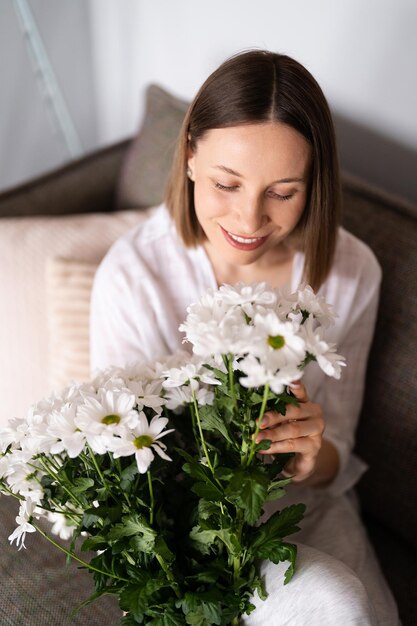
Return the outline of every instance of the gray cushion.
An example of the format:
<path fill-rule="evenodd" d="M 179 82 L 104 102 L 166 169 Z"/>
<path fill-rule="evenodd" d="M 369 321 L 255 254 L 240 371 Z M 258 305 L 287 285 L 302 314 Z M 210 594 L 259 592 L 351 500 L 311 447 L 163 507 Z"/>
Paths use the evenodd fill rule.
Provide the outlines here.
<path fill-rule="evenodd" d="M 143 122 L 137 135 L 131 143 L 124 159 L 119 179 L 117 198 L 118 208 L 148 207 L 159 204 L 162 200 L 166 183 L 172 162 L 176 143 L 182 122 L 188 107 L 188 103 L 175 97 L 157 85 L 149 85 L 146 94 L 146 108 Z"/>

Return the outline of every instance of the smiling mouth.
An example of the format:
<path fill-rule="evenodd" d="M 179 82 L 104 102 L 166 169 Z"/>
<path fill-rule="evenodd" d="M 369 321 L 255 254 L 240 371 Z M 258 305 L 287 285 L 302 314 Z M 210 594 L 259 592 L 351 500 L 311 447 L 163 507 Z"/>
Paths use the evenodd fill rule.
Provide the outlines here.
<path fill-rule="evenodd" d="M 243 237 L 230 232 L 226 230 L 220 226 L 220 227 L 225 238 L 233 247 L 243 250 L 253 250 L 261 246 L 267 238 L 269 236 L 259 237 Z"/>

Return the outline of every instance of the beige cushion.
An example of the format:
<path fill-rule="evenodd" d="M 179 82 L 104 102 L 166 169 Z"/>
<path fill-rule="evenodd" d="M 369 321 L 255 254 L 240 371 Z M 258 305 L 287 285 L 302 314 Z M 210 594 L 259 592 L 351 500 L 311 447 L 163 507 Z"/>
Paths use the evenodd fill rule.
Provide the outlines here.
<path fill-rule="evenodd" d="M 149 85 L 146 94 L 146 103 L 144 119 L 139 131 L 126 152 L 122 165 L 118 183 L 117 202 L 120 209 L 125 209 L 133 207 L 149 207 L 162 202 L 165 188 L 174 155 L 177 138 L 186 112 L 188 107 L 188 103 L 174 96 L 157 85 Z"/>
<path fill-rule="evenodd" d="M 8 418 L 25 415 L 30 404 L 39 400 L 50 392 L 52 379 L 48 383 L 48 301 L 46 285 L 46 271 L 47 259 L 54 257 L 76 259 L 81 263 L 97 263 L 104 255 L 114 240 L 147 216 L 146 212 L 129 211 L 112 214 L 92 214 L 58 217 L 3 218 L 0 231 L 0 423 L 6 422 Z M 57 341 L 57 321 L 55 308 L 55 321 L 50 320 L 53 343 L 52 353 L 56 367 Z M 81 277 L 79 273 L 77 280 L 77 290 L 81 289 L 80 285 Z M 49 273 L 49 282 L 54 279 Z"/>
<path fill-rule="evenodd" d="M 89 320 L 91 291 L 95 274 L 98 264 L 84 261 L 59 258 L 48 258 L 46 266 L 46 285 L 49 341 L 48 350 L 48 384 L 51 389 L 58 390 L 63 387 L 71 380 L 86 381 L 90 376 L 89 341 Z"/>

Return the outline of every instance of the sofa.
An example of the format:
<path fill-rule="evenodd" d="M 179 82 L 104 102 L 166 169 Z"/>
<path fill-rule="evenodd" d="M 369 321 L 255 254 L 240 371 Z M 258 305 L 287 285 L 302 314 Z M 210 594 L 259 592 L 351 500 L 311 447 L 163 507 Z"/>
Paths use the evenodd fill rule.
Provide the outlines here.
<path fill-rule="evenodd" d="M 148 209 L 161 201 L 176 138 L 187 104 L 153 84 L 147 90 L 145 115 L 136 136 L 82 158 L 30 182 L 0 194 L 0 346 L 0 392 L 2 399 L 0 426 L 10 417 L 23 416 L 30 405 L 73 379 L 83 380 L 89 378 L 88 333 L 89 297 L 95 269 L 110 245 L 118 236 L 146 217 Z M 368 365 L 365 395 L 355 451 L 370 465 L 358 487 L 363 517 L 384 572 L 396 598 L 404 626 L 417 625 L 417 493 L 417 357 L 417 208 L 401 199 L 391 196 L 343 173 L 343 225 L 371 247 L 384 270 L 377 325 Z M 61 626 L 67 623 L 77 626 L 114 626 L 122 615 L 114 599 L 106 597 L 72 615 L 73 609 L 89 596 L 93 588 L 88 574 L 73 564 L 65 565 L 65 556 L 54 550 L 40 536 L 28 535 L 27 549 L 19 552 L 6 539 L 14 528 L 17 504 L 13 498 L 0 496 L 1 575 L 0 626 Z"/>

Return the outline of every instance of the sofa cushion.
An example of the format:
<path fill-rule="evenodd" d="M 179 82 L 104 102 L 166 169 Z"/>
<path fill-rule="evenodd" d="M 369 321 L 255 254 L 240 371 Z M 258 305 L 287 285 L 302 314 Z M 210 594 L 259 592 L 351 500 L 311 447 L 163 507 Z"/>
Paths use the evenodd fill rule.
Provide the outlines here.
<path fill-rule="evenodd" d="M 48 385 L 50 389 L 58 390 L 67 385 L 70 380 L 86 381 L 90 378 L 89 333 L 90 298 L 94 277 L 98 264 L 89 262 L 57 257 L 48 259 L 46 265 L 46 280 L 48 339 Z"/>
<path fill-rule="evenodd" d="M 375 253 L 382 267 L 383 275 L 379 310 L 374 340 L 369 359 L 363 408 L 358 430 L 357 451 L 371 467 L 361 481 L 359 489 L 364 509 L 417 547 L 417 505 L 415 476 L 417 472 L 417 395 L 416 372 L 417 320 L 417 220 L 410 206 L 401 204 L 398 200 L 374 191 L 351 180 L 345 180 L 344 193 L 344 224 L 352 232 L 367 243 Z"/>
<path fill-rule="evenodd" d="M 0 423 L 6 422 L 8 418 L 25 415 L 30 404 L 39 400 L 52 390 L 47 382 L 48 354 L 47 302 L 45 273 L 47 258 L 54 257 L 76 258 L 80 262 L 94 263 L 100 260 L 115 239 L 146 217 L 146 212 L 131 211 L 112 214 L 91 214 L 61 217 L 6 218 L 2 220 L 0 235 L 1 262 L 0 267 L 0 394 L 1 400 Z"/>
<path fill-rule="evenodd" d="M 117 199 L 118 208 L 123 209 L 134 207 L 147 207 L 158 204 L 163 200 L 164 191 L 174 154 L 176 142 L 182 122 L 188 107 L 188 103 L 172 95 L 157 85 L 149 85 L 146 94 L 146 103 L 144 119 L 138 133 L 129 146 L 122 164 L 118 185 Z"/>

